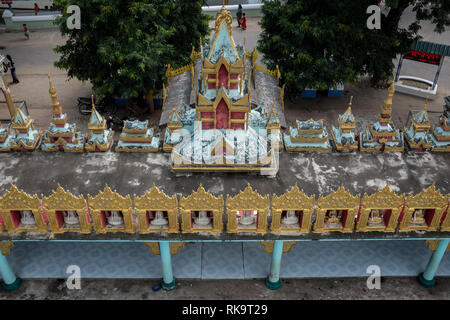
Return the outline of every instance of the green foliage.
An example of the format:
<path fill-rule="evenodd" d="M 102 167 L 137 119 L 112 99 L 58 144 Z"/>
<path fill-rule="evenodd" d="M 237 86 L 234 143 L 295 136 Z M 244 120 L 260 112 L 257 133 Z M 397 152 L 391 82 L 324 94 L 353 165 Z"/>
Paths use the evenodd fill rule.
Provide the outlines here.
<path fill-rule="evenodd" d="M 263 17 L 260 23 L 262 27 L 258 48 L 263 54 L 263 60 L 269 68 L 274 68 L 278 65 L 282 75 L 282 81 L 286 83 L 289 92 L 298 92 L 307 87 L 314 88 L 332 87 L 339 83 L 355 80 L 358 76 L 369 74 L 375 82 L 388 79 L 392 75 L 393 65 L 392 61 L 397 55 L 408 51 L 413 40 L 418 39 L 419 23 L 414 21 L 407 29 L 397 28 L 402 13 L 410 4 L 414 4 L 418 20 L 431 20 L 435 25 L 435 31 L 442 32 L 449 24 L 450 0 L 433 0 L 428 10 L 426 4 L 427 0 L 387 0 L 391 7 L 388 15 L 381 14 L 381 30 L 371 30 L 367 28 L 367 20 L 370 15 L 365 12 L 369 6 L 379 3 L 374 0 L 342 0 L 338 1 L 316 0 L 287 0 L 282 2 L 278 1 L 264 1 Z"/>
<path fill-rule="evenodd" d="M 55 65 L 60 68 L 67 70 L 69 77 L 73 77 L 91 82 L 96 93 L 103 96 L 111 95 L 125 97 L 136 97 L 147 92 L 151 89 L 160 89 L 165 78 L 164 74 L 168 64 L 175 68 L 188 64 L 192 46 L 198 47 L 200 38 L 208 34 L 208 17 L 202 13 L 201 8 L 205 1 L 182 0 L 54 0 L 57 6 L 65 8 L 73 3 L 81 8 L 81 30 L 69 30 L 66 25 L 66 21 L 69 16 L 64 8 L 64 15 L 57 20 L 61 33 L 68 38 L 65 44 L 56 47 L 55 51 L 62 55 Z"/>

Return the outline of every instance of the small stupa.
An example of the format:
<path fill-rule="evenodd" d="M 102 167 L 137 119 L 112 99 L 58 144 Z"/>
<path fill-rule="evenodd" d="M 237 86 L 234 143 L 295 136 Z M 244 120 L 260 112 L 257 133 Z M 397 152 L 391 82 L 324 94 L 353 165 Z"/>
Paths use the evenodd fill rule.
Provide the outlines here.
<path fill-rule="evenodd" d="M 308 152 L 331 152 L 332 148 L 329 139 L 328 133 L 323 123 L 323 120 L 315 120 L 311 119 L 306 121 L 302 121 L 296 120 L 297 127 L 290 127 L 288 133 L 284 133 L 284 146 L 287 151 Z"/>
<path fill-rule="evenodd" d="M 48 152 L 62 151 L 67 152 L 84 152 L 85 135 L 76 131 L 77 128 L 75 123 L 67 123 L 67 114 L 62 112 L 62 108 L 57 98 L 56 91 L 50 78 L 50 74 L 48 74 L 49 82 L 49 91 L 52 102 L 52 115 L 53 113 L 52 121 L 47 132 L 45 132 L 42 138 L 41 150 Z"/>
<path fill-rule="evenodd" d="M 106 119 L 103 118 L 95 108 L 94 102 L 94 98 L 92 95 L 92 111 L 88 126 L 89 133 L 88 138 L 85 144 L 85 150 L 91 152 L 104 152 L 109 150 L 113 142 L 113 131 L 107 128 Z"/>
<path fill-rule="evenodd" d="M 116 152 L 158 152 L 159 148 L 160 138 L 159 134 L 154 137 L 154 132 L 153 128 L 149 128 L 149 124 L 148 120 L 143 121 L 135 120 L 133 121 L 129 120 L 125 120 L 123 129 L 121 135 L 120 135 L 118 144 L 115 149 Z"/>
<path fill-rule="evenodd" d="M 450 95 L 444 99 L 445 103 L 443 107 L 443 113 L 439 119 L 439 124 L 431 129 L 432 134 L 431 138 L 432 144 L 431 151 L 438 152 L 450 152 Z"/>
<path fill-rule="evenodd" d="M 354 131 L 356 127 L 356 122 L 351 110 L 353 96 L 352 95 L 346 112 L 338 117 L 338 126 L 337 128 L 333 126 L 331 131 L 332 137 L 338 151 L 349 152 L 358 149 L 358 142 Z"/>
<path fill-rule="evenodd" d="M 405 139 L 410 149 L 417 151 L 425 151 L 430 149 L 432 145 L 432 135 L 430 132 L 431 127 L 428 115 L 427 108 L 427 100 L 424 107 L 422 111 L 414 112 L 410 111 L 408 115 L 407 124 L 404 130 Z"/>
<path fill-rule="evenodd" d="M 38 147 L 41 140 L 42 130 L 34 129 L 33 120 L 27 116 L 25 114 L 20 108 L 16 108 L 14 116 L 11 123 L 11 128 L 15 131 L 11 133 L 10 128 L 4 130 L 0 130 L 0 141 L 3 140 L 3 145 L 0 151 L 8 151 L 12 150 L 25 152 L 30 151 L 34 151 Z"/>
<path fill-rule="evenodd" d="M 395 80 L 393 80 L 391 85 L 388 90 L 388 94 L 380 111 L 377 122 L 369 124 L 369 128 L 361 132 L 359 137 L 360 151 L 367 152 L 389 151 L 394 152 L 402 152 L 404 149 L 404 145 L 403 136 L 399 130 L 395 128 L 394 124 L 391 117 L 392 109 L 392 99 L 395 92 Z"/>

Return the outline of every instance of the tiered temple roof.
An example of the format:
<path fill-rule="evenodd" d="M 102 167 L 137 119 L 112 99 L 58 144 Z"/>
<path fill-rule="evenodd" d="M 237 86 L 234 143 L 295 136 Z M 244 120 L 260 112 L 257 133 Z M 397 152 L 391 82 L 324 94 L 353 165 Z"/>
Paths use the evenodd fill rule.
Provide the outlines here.
<path fill-rule="evenodd" d="M 0 128 L 0 151 L 8 152 L 12 150 L 17 151 L 34 151 L 38 146 L 41 138 L 42 132 L 41 130 L 34 129 L 33 120 L 26 115 L 20 108 L 16 108 L 14 116 L 10 124 L 7 128 Z M 13 130 L 12 132 L 11 127 Z"/>
<path fill-rule="evenodd" d="M 358 143 L 356 139 L 356 135 L 354 131 L 356 127 L 356 123 L 351 108 L 353 96 L 352 95 L 347 111 L 338 117 L 338 128 L 332 126 L 331 134 L 336 146 L 337 151 L 350 151 L 358 149 Z"/>
<path fill-rule="evenodd" d="M 191 55 L 192 63 L 190 70 L 182 74 L 191 74 L 191 97 L 194 108 L 186 103 L 184 99 L 179 99 L 178 105 L 173 105 L 172 97 L 181 94 L 185 89 L 178 86 L 181 82 L 173 83 L 181 79 L 179 72 L 173 72 L 174 76 L 170 79 L 166 98 L 164 108 L 170 107 L 171 110 L 163 109 L 160 125 L 167 124 L 164 140 L 163 151 L 174 153 L 172 169 L 181 171 L 198 170 L 215 170 L 219 167 L 224 170 L 242 171 L 255 170 L 262 166 L 270 166 L 272 155 L 272 140 L 279 146 L 281 141 L 280 128 L 280 118 L 278 112 L 268 114 L 262 110 L 262 105 L 252 105 L 252 93 L 253 55 L 245 51 L 245 46 L 235 44 L 232 34 L 232 15 L 223 7 L 216 16 L 215 31 L 209 44 L 201 45 L 199 54 L 194 49 Z M 270 111 L 279 108 L 275 101 L 282 100 L 271 95 Z M 280 90 L 276 93 L 280 96 Z M 187 82 L 182 82 L 187 86 Z"/>
<path fill-rule="evenodd" d="M 395 92 L 394 80 L 388 90 L 388 95 L 384 102 L 384 105 L 380 108 L 380 112 L 378 116 L 378 121 L 374 123 L 370 123 L 368 130 L 362 131 L 359 138 L 360 146 L 360 151 L 370 152 L 385 151 L 398 151 L 400 152 L 404 150 L 404 144 L 403 137 L 399 130 L 395 128 L 391 118 L 392 108 L 392 99 Z"/>
<path fill-rule="evenodd" d="M 445 152 L 450 152 L 450 96 L 445 98 L 445 103 L 443 107 L 444 109 L 442 114 L 439 119 L 439 124 L 431 129 L 432 134 L 431 138 L 432 144 L 431 150 L 438 152 L 440 151 Z"/>
<path fill-rule="evenodd" d="M 135 121 L 125 120 L 123 129 L 121 135 L 120 135 L 118 144 L 115 149 L 116 152 L 157 152 L 159 149 L 159 140 L 160 142 L 159 134 L 154 137 L 154 132 L 153 128 L 149 128 L 149 124 L 148 120 L 144 121 L 134 120 Z"/>
<path fill-rule="evenodd" d="M 432 135 L 430 132 L 431 127 L 426 106 L 425 103 L 424 109 L 420 111 L 410 111 L 408 115 L 407 125 L 404 130 L 405 139 L 409 147 L 414 150 L 419 151 L 424 151 L 430 149 L 432 144 Z"/>
<path fill-rule="evenodd" d="M 105 151 L 109 150 L 112 144 L 113 140 L 113 131 L 107 128 L 106 120 L 101 116 L 95 108 L 93 95 L 92 97 L 92 111 L 90 119 L 88 125 L 89 134 L 85 146 L 85 150 L 92 152 L 101 151 Z"/>
<path fill-rule="evenodd" d="M 84 152 L 85 135 L 76 131 L 77 128 L 75 123 L 67 123 L 67 114 L 63 113 L 59 102 L 57 98 L 56 91 L 48 74 L 49 82 L 49 91 L 52 102 L 52 112 L 53 114 L 52 121 L 49 128 L 42 137 L 43 141 L 41 145 L 41 150 L 49 152 L 54 151 L 77 152 Z"/>
<path fill-rule="evenodd" d="M 323 120 L 316 121 L 312 119 L 305 121 L 296 120 L 297 127 L 290 127 L 288 133 L 284 133 L 284 144 L 287 151 L 298 151 L 331 152 L 332 150 L 327 130 L 323 123 Z"/>

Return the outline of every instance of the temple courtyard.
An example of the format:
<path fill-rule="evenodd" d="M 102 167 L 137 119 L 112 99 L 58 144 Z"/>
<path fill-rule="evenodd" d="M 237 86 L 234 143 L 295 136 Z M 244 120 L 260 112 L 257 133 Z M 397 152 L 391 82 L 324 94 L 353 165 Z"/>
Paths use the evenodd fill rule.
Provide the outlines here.
<path fill-rule="evenodd" d="M 258 242 L 280 239 L 269 232 L 263 235 L 229 234 L 225 228 L 222 233 L 212 235 L 198 234 L 106 234 L 44 233 L 24 232 L 11 234 L 0 232 L 0 240 L 16 241 L 8 258 L 13 270 L 24 280 L 21 289 L 12 293 L 0 292 L 0 299 L 112 299 L 119 298 L 142 299 L 417 299 L 449 299 L 450 255 L 444 256 L 437 272 L 437 287 L 425 290 L 414 278 L 425 269 L 432 254 L 425 241 L 428 237 L 449 237 L 450 231 L 432 232 L 415 231 L 399 232 L 306 233 L 299 236 L 284 235 L 283 240 L 301 240 L 282 256 L 280 275 L 284 284 L 279 291 L 268 291 L 263 282 L 270 272 L 271 256 Z M 395 193 L 418 194 L 432 184 L 444 195 L 450 193 L 450 158 L 448 153 L 415 152 L 373 153 L 289 153 L 283 150 L 279 155 L 277 174 L 271 177 L 256 174 L 202 173 L 175 173 L 170 170 L 170 155 L 161 151 L 157 153 L 61 153 L 48 154 L 41 151 L 30 153 L 0 153 L 0 195 L 4 194 L 13 184 L 30 195 L 47 196 L 60 185 L 75 195 L 94 196 L 107 185 L 122 195 L 140 196 L 154 184 L 168 195 L 188 196 L 201 185 L 214 195 L 235 196 L 249 184 L 261 195 L 281 195 L 296 184 L 308 195 L 326 195 L 336 190 L 342 185 L 353 195 L 371 194 L 381 189 L 388 183 Z M 87 132 L 89 117 L 78 113 L 76 98 L 91 96 L 91 86 L 74 79 L 68 81 L 66 73 L 52 66 L 57 57 L 51 48 L 64 42 L 57 30 L 31 31 L 31 40 L 25 41 L 21 32 L 0 32 L 0 54 L 12 54 L 21 83 L 10 86 L 15 101 L 25 100 L 36 129 L 47 130 L 51 119 L 52 111 L 47 74 L 51 73 L 59 101 L 70 122 L 75 122 L 79 131 Z M 344 113 L 353 95 L 352 108 L 358 132 L 374 121 L 387 93 L 387 89 L 372 89 L 365 78 L 354 84 L 346 84 L 342 97 L 319 96 L 313 99 L 285 100 L 284 113 L 287 127 L 295 125 L 296 120 L 323 119 L 328 129 L 337 123 L 337 116 Z M 176 290 L 152 292 L 152 288 L 161 277 L 161 257 L 150 252 L 143 242 L 156 241 L 162 237 L 166 240 L 185 241 L 185 246 L 172 256 L 174 273 L 178 283 Z M 397 128 L 404 129 L 409 110 L 421 110 L 426 102 L 422 99 L 397 93 L 393 96 L 392 120 Z M 443 98 L 450 95 L 450 61 L 446 61 L 441 72 L 437 97 L 426 105 L 433 126 L 442 113 Z M 233 23 L 233 37 L 241 45 L 245 34 L 247 50 L 251 51 L 256 44 L 260 29 L 257 18 L 248 18 L 248 30 L 243 32 Z M 67 266 L 77 264 L 81 268 L 82 290 L 69 290 L 64 287 Z M 413 74 L 433 80 L 435 66 L 405 62 L 401 74 Z M 383 277 L 380 290 L 368 290 L 366 284 L 367 268 L 372 265 L 379 266 Z M 430 25 L 424 24 L 422 32 L 425 41 L 450 43 L 450 32 L 439 35 L 432 32 Z M 154 113 L 145 117 L 156 131 L 163 111 L 157 108 Z M 0 117 L 5 120 L 10 115 L 4 104 Z M 412 14 L 407 12 L 402 19 L 413 19 Z M 114 141 L 118 140 L 120 132 L 114 132 Z M 5 80 L 11 81 L 9 73 Z"/>

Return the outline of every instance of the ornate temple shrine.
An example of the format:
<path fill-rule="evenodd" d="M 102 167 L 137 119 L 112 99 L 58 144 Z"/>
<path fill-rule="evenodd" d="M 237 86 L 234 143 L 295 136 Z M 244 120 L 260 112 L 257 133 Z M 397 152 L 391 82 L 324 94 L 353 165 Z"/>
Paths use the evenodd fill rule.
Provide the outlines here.
<path fill-rule="evenodd" d="M 407 122 L 404 132 L 405 139 L 410 149 L 417 151 L 421 151 L 430 150 L 432 143 L 432 135 L 430 132 L 431 127 L 425 103 L 424 109 L 420 111 L 410 111 L 408 115 Z"/>
<path fill-rule="evenodd" d="M 85 150 L 90 152 L 107 151 L 109 150 L 113 142 L 113 131 L 107 128 L 106 119 L 100 115 L 100 114 L 95 108 L 94 99 L 92 95 L 92 111 L 88 126 L 89 133 L 85 145 Z"/>
<path fill-rule="evenodd" d="M 284 133 L 284 146 L 287 151 L 311 152 L 331 152 L 332 148 L 329 140 L 329 136 L 322 119 L 317 121 L 311 119 L 307 121 L 302 121 L 296 120 L 297 127 L 290 127 L 288 133 Z"/>
<path fill-rule="evenodd" d="M 29 151 L 34 151 L 38 146 L 41 140 L 42 130 L 34 129 L 33 120 L 27 116 L 25 114 L 20 108 L 16 108 L 14 116 L 11 122 L 10 127 L 0 129 L 0 151 L 11 151 L 11 150 L 24 152 Z M 11 130 L 12 127 L 13 133 Z"/>
<path fill-rule="evenodd" d="M 443 107 L 444 109 L 442 114 L 439 119 L 439 124 L 434 127 L 432 127 L 431 131 L 432 135 L 431 138 L 432 144 L 431 151 L 442 152 L 450 152 L 450 96 L 444 99 L 445 103 Z"/>
<path fill-rule="evenodd" d="M 198 54 L 193 50 L 191 55 L 192 65 L 172 71 L 169 67 L 167 74 L 169 82 L 161 116 L 160 125 L 167 125 L 164 141 L 163 150 L 172 153 L 172 171 L 255 171 L 274 168 L 274 156 L 282 142 L 279 128 L 286 124 L 282 108 L 282 88 L 278 87 L 279 71 L 271 71 L 256 65 L 256 50 L 252 53 L 246 52 L 245 46 L 235 44 L 232 34 L 232 18 L 230 12 L 223 8 L 216 17 L 214 34 L 209 44 L 202 45 Z"/>
<path fill-rule="evenodd" d="M 49 91 L 52 102 L 52 115 L 53 113 L 52 121 L 49 127 L 48 131 L 46 131 L 42 137 L 41 150 L 49 152 L 55 151 L 76 152 L 84 152 L 85 135 L 75 131 L 77 128 L 75 123 L 67 123 L 67 114 L 62 113 L 62 108 L 57 98 L 55 89 L 49 75 L 48 74 L 49 82 Z"/>
<path fill-rule="evenodd" d="M 353 115 L 351 109 L 352 101 L 353 97 L 352 95 L 348 108 L 343 115 L 339 115 L 338 120 L 338 126 L 337 128 L 333 126 L 331 132 L 332 138 L 338 151 L 343 151 L 347 152 L 359 149 L 358 148 L 358 142 L 354 131 L 356 127 L 356 123 Z"/>
<path fill-rule="evenodd" d="M 389 151 L 396 152 L 402 152 L 404 149 L 404 145 L 403 136 L 399 130 L 395 128 L 394 124 L 391 117 L 392 109 L 392 99 L 395 92 L 394 80 L 388 90 L 388 94 L 380 111 L 377 122 L 369 124 L 369 128 L 361 132 L 359 136 L 360 151 L 367 152 Z"/>
<path fill-rule="evenodd" d="M 132 121 L 128 120 L 125 120 L 123 129 L 120 135 L 118 144 L 115 149 L 116 152 L 157 152 L 159 149 L 160 139 L 158 134 L 155 137 L 153 128 L 149 128 L 149 124 L 148 120 L 142 121 L 136 120 Z"/>

